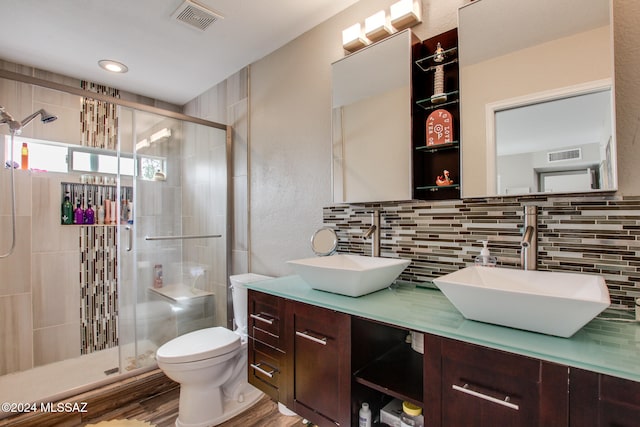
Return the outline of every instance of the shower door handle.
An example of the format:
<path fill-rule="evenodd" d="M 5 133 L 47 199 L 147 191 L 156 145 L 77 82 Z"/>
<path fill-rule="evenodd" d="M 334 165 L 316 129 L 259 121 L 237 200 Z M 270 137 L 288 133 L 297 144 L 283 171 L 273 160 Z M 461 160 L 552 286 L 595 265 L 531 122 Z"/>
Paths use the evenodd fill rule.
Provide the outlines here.
<path fill-rule="evenodd" d="M 128 244 L 126 248 L 127 253 L 128 252 L 132 250 L 132 227 L 129 225 L 128 224 L 125 228 L 128 232 Z"/>

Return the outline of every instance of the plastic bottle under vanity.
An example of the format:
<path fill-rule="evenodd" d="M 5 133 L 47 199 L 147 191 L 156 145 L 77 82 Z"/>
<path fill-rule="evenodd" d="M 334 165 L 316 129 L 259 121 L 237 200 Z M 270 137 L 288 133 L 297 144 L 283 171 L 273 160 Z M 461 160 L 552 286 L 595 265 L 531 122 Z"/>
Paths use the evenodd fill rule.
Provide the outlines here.
<path fill-rule="evenodd" d="M 480 255 L 476 256 L 475 261 L 475 266 L 495 267 L 497 263 L 497 258 L 491 255 L 488 246 L 488 241 L 483 239 L 483 248 L 480 253 Z"/>
<path fill-rule="evenodd" d="M 371 427 L 372 425 L 372 413 L 369 407 L 368 403 L 364 402 L 366 403 L 362 403 L 361 409 L 359 411 L 359 427 Z"/>
<path fill-rule="evenodd" d="M 421 408 L 413 404 L 404 400 L 402 407 L 403 411 L 400 417 L 400 427 L 423 427 L 424 423 L 424 418 L 422 414 L 422 408 Z"/>

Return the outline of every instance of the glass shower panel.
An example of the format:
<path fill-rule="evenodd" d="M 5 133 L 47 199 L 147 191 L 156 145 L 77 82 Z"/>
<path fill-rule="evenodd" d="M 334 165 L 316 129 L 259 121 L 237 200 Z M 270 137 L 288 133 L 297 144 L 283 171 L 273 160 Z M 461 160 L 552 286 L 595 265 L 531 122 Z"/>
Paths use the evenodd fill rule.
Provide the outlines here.
<path fill-rule="evenodd" d="M 126 240 L 131 232 L 133 249 L 127 253 L 127 241 L 122 242 L 121 249 L 123 281 L 121 291 L 121 364 L 125 369 L 142 368 L 154 364 L 155 349 L 176 336 L 195 330 L 216 325 L 226 325 L 226 286 L 227 160 L 226 131 L 138 110 L 120 116 L 131 119 L 121 122 L 121 139 L 131 135 L 137 173 L 133 184 L 132 217 L 131 231 L 124 230 L 120 238 Z M 123 319 L 136 319 L 128 323 Z"/>

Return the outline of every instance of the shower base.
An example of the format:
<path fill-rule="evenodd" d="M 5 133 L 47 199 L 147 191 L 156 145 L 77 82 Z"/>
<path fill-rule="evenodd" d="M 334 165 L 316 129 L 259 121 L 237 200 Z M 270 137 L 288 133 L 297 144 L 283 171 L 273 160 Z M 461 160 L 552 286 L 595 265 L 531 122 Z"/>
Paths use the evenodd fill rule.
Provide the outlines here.
<path fill-rule="evenodd" d="M 122 375 L 104 372 L 113 372 L 113 369 L 119 366 L 119 348 L 115 347 L 110 349 L 98 351 L 93 353 L 37 367 L 28 370 L 0 376 L 0 390 L 4 401 L 27 403 L 53 402 L 119 379 L 135 371 L 131 358 L 126 358 L 126 366 L 122 367 Z M 148 369 L 156 366 L 153 356 L 156 346 L 149 342 L 139 343 L 139 352 L 143 353 L 143 357 L 138 358 L 139 369 L 137 371 Z M 10 413 L 0 412 L 0 419 L 10 415 Z"/>

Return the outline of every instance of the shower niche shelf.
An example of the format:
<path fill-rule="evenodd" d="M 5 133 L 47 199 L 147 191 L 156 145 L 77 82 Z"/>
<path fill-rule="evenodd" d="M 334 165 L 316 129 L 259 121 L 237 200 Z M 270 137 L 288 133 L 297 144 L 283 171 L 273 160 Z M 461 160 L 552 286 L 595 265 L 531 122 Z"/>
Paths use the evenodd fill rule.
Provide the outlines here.
<path fill-rule="evenodd" d="M 120 186 L 120 200 L 118 204 L 118 197 L 117 186 L 110 184 L 94 184 L 61 182 L 60 200 L 61 212 L 60 221 L 62 226 L 107 227 L 112 227 L 129 224 L 132 219 L 132 213 L 131 209 L 133 197 L 133 187 L 129 186 Z M 76 223 L 78 222 L 65 223 L 63 219 L 64 214 L 62 207 L 68 195 L 72 208 L 72 222 L 75 211 L 79 204 L 84 210 L 90 205 L 94 211 L 95 223 Z M 105 220 L 106 218 L 106 201 L 115 202 L 114 209 L 117 213 L 118 221 L 109 220 L 108 222 L 98 223 L 98 206 L 102 206 L 105 211 Z M 110 213 L 109 218 L 111 218 L 111 204 L 109 208 Z M 122 212 L 127 213 L 123 218 Z M 98 201 L 97 205 L 94 201 Z"/>

